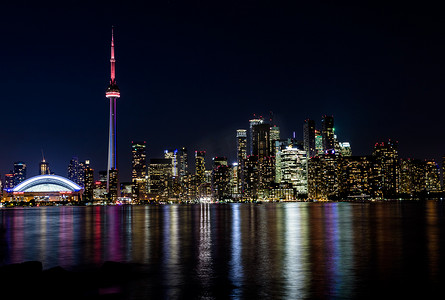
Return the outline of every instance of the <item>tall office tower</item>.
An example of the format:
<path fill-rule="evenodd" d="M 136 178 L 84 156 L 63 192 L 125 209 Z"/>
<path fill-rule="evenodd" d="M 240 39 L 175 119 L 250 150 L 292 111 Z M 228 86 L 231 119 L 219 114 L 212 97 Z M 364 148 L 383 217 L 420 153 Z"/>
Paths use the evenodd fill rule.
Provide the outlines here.
<path fill-rule="evenodd" d="M 304 149 L 307 153 L 307 157 L 313 157 L 317 155 L 316 146 L 316 136 L 315 121 L 313 120 L 308 119 L 304 121 L 303 131 L 304 137 Z"/>
<path fill-rule="evenodd" d="M 267 157 L 271 156 L 270 149 L 271 149 L 270 144 L 270 125 L 268 124 L 257 124 L 259 125 L 254 125 L 252 128 L 252 155 L 254 155 L 258 156 L 260 160 L 266 157 Z"/>
<path fill-rule="evenodd" d="M 14 165 L 14 186 L 18 185 L 26 179 L 26 164 L 23 162 L 15 162 Z"/>
<path fill-rule="evenodd" d="M 322 117 L 322 132 L 323 151 L 331 150 L 335 148 L 334 137 L 334 120 L 333 116 L 328 116 L 326 115 Z"/>
<path fill-rule="evenodd" d="M 254 114 L 254 118 L 250 120 L 249 119 L 250 133 L 249 131 L 250 137 L 249 136 L 250 140 L 249 146 L 250 148 L 250 155 L 253 155 L 253 127 L 256 125 L 263 124 L 264 122 L 263 118 L 260 116 L 258 119 Z"/>
<path fill-rule="evenodd" d="M 270 155 L 272 156 L 276 156 L 276 153 L 280 150 L 275 147 L 276 143 L 275 142 L 280 140 L 280 128 L 275 125 L 271 125 L 270 130 Z"/>
<path fill-rule="evenodd" d="M 182 177 L 186 176 L 188 173 L 188 158 L 187 149 L 186 147 L 182 147 L 179 151 L 179 176 Z"/>
<path fill-rule="evenodd" d="M 226 157 L 214 157 L 213 160 L 213 167 L 211 175 L 211 186 L 212 194 L 214 198 L 220 200 L 225 200 L 231 197 L 230 183 L 230 179 L 231 171 L 228 165 Z"/>
<path fill-rule="evenodd" d="M 14 175 L 12 171 L 9 172 L 11 173 L 5 174 L 5 177 L 4 184 L 3 188 L 8 190 L 9 189 L 13 189 L 15 185 L 14 184 Z"/>
<path fill-rule="evenodd" d="M 339 157 L 333 154 L 325 154 L 325 155 L 309 159 L 308 166 L 308 198 L 323 200 L 332 199 L 338 199 L 341 191 L 340 189 L 341 177 L 341 161 Z"/>
<path fill-rule="evenodd" d="M 341 160 L 341 178 L 340 182 L 341 188 L 341 192 L 344 197 L 349 196 L 358 196 L 369 195 L 373 196 L 372 194 L 370 182 L 372 177 L 372 158 L 367 156 L 344 156 Z"/>
<path fill-rule="evenodd" d="M 132 197 L 134 201 L 138 201 L 144 199 L 147 191 L 147 180 L 148 172 L 147 168 L 146 151 L 146 141 L 140 142 L 136 142 L 132 141 Z"/>
<path fill-rule="evenodd" d="M 399 193 L 406 194 L 417 194 L 425 191 L 426 183 L 426 162 L 416 159 L 400 159 L 400 172 Z"/>
<path fill-rule="evenodd" d="M 440 178 L 440 169 L 439 165 L 434 161 L 436 160 L 426 160 L 425 163 L 425 191 L 428 192 L 439 192 L 441 191 Z"/>
<path fill-rule="evenodd" d="M 399 178 L 400 170 L 398 160 L 398 153 L 397 149 L 398 143 L 390 140 L 387 142 L 376 143 L 372 154 L 375 160 L 375 165 L 374 188 L 377 192 L 379 197 L 386 197 L 396 195 L 399 191 Z"/>
<path fill-rule="evenodd" d="M 237 187 L 236 189 L 239 194 L 243 193 L 244 189 L 244 178 L 245 164 L 245 160 L 247 156 L 247 131 L 244 129 L 238 129 L 237 132 L 237 163 L 238 165 L 237 170 L 238 172 L 236 178 L 237 176 Z"/>
<path fill-rule="evenodd" d="M 43 158 L 42 160 L 39 164 L 39 175 L 43 175 L 50 174 L 50 172 L 49 163 L 47 162 L 46 161 L 44 157 Z"/>
<path fill-rule="evenodd" d="M 116 147 L 116 116 L 117 118 L 116 109 L 116 101 L 120 96 L 120 91 L 117 85 L 115 75 L 115 67 L 114 44 L 114 33 L 112 28 L 111 51 L 111 57 L 110 61 L 111 69 L 110 83 L 106 91 L 106 96 L 109 100 L 110 109 L 109 120 L 109 134 L 108 149 L 107 172 L 107 190 L 110 200 L 115 201 L 119 195 L 120 188 L 119 187 Z"/>
<path fill-rule="evenodd" d="M 83 187 L 84 187 L 84 177 L 85 167 L 84 163 L 80 162 L 79 161 L 77 157 L 73 157 L 70 161 L 70 162 L 68 166 L 68 179 L 69 179 L 74 182 Z"/>
<path fill-rule="evenodd" d="M 149 193 L 156 195 L 160 199 L 164 199 L 168 198 L 170 190 L 171 185 L 172 173 L 172 160 L 163 158 L 152 158 L 149 162 Z"/>
<path fill-rule="evenodd" d="M 92 201 L 93 199 L 94 190 L 95 186 L 94 177 L 94 169 L 91 168 L 89 159 L 85 161 L 84 180 L 84 190 L 83 197 L 84 195 L 84 200 L 88 201 Z"/>
<path fill-rule="evenodd" d="M 178 161 L 177 156 L 178 150 L 176 149 L 174 150 L 164 150 L 164 158 L 173 160 L 172 161 L 172 175 L 173 177 L 177 177 L 179 173 L 178 170 Z"/>
<path fill-rule="evenodd" d="M 296 193 L 300 195 L 307 194 L 307 160 L 305 151 L 291 145 L 289 146 L 279 152 L 280 161 L 281 183 L 286 184 L 295 189 Z"/>
<path fill-rule="evenodd" d="M 198 187 L 202 184 L 205 183 L 205 151 L 195 151 L 195 177 L 196 183 Z"/>
<path fill-rule="evenodd" d="M 244 160 L 246 159 L 247 155 L 247 131 L 244 129 L 238 129 L 237 132 L 237 159 L 238 165 L 241 165 Z"/>
<path fill-rule="evenodd" d="M 245 163 L 245 184 L 244 197 L 248 200 L 256 200 L 258 197 L 258 193 L 260 178 L 260 172 L 259 167 L 258 156 L 251 155 L 246 158 Z"/>

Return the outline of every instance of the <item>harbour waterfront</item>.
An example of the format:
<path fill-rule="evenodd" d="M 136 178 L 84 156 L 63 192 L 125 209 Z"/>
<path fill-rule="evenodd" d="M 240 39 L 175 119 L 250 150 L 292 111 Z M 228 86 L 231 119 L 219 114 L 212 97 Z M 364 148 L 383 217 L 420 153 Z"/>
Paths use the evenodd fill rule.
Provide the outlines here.
<path fill-rule="evenodd" d="M 0 213 L 0 257 L 2 264 L 18 263 L 31 260 L 41 261 L 45 270 L 58 266 L 71 270 L 98 266 L 107 261 L 131 262 L 142 265 L 148 277 L 126 283 L 126 288 L 119 291 L 125 299 L 160 298 L 264 298 L 287 299 L 330 298 L 366 298 L 410 295 L 427 296 L 439 291 L 444 278 L 445 256 L 444 202 L 430 200 L 425 201 L 402 201 L 367 203 L 328 202 L 322 203 L 217 204 L 77 207 L 73 206 L 2 209 Z"/>

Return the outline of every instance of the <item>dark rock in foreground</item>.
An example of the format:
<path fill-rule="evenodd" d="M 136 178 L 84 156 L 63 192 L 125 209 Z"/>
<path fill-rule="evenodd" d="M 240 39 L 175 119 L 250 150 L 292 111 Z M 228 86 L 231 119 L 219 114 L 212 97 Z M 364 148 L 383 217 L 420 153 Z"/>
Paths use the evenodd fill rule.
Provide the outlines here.
<path fill-rule="evenodd" d="M 35 261 L 28 261 L 28 262 L 6 265 L 0 267 L 0 299 L 21 299 L 25 297 L 29 299 L 44 297 L 44 299 L 124 299 L 125 292 L 127 288 L 127 284 L 140 278 L 147 277 L 147 273 L 143 271 L 139 265 L 135 264 L 115 262 L 106 262 L 99 268 L 89 268 L 77 271 L 70 271 L 60 267 L 56 267 L 44 270 L 41 262 Z"/>

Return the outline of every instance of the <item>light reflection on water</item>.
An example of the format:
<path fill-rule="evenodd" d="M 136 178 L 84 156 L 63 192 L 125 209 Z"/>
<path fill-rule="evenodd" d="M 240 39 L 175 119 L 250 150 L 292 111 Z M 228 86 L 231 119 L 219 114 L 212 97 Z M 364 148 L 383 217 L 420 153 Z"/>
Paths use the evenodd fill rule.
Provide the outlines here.
<path fill-rule="evenodd" d="M 356 203 L 337 203 L 237 204 L 223 205 L 209 204 L 193 205 L 86 207 L 53 207 L 6 209 L 0 210 L 0 257 L 2 264 L 36 260 L 42 261 L 45 269 L 57 266 L 73 268 L 80 266 L 99 265 L 108 260 L 142 263 L 152 276 L 139 282 L 131 288 L 131 298 L 136 299 L 151 296 L 158 298 L 274 298 L 297 299 L 320 298 L 355 298 L 399 294 L 401 286 L 409 294 L 411 285 L 430 291 L 437 290 L 445 278 L 444 263 L 445 236 L 443 205 L 439 201 L 416 202 L 360 204 Z"/>

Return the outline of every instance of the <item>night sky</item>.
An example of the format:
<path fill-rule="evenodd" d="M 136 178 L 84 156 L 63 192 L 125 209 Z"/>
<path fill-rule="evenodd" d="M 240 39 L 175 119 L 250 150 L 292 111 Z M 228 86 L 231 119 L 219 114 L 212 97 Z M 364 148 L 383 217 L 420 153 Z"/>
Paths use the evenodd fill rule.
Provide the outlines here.
<path fill-rule="evenodd" d="M 138 4 L 131 1 L 110 2 L 69 1 L 3 4 L 0 21 L 1 57 L 0 79 L 1 89 L 0 173 L 3 177 L 12 167 L 14 161 L 24 161 L 28 166 L 28 177 L 37 175 L 42 149 L 51 168 L 58 175 L 66 176 L 68 163 L 72 156 L 78 156 L 80 160 L 90 159 L 95 171 L 106 170 L 109 103 L 104 94 L 109 83 L 111 26 L 115 24 L 116 75 L 121 94 L 118 104 L 117 150 L 121 181 L 129 180 L 131 169 L 131 140 L 143 140 L 147 142 L 148 157 L 162 157 L 164 149 L 185 146 L 189 149 L 189 164 L 193 166 L 193 150 L 207 150 L 209 163 L 212 156 L 228 156 L 230 161 L 235 161 L 236 129 L 248 128 L 248 121 L 254 113 L 268 117 L 269 111 L 273 111 L 276 124 L 281 128 L 282 138 L 290 137 L 293 131 L 302 140 L 304 119 L 312 117 L 321 128 L 321 115 L 334 115 L 336 133 L 340 141 L 350 141 L 354 155 L 370 155 L 375 142 L 391 138 L 399 141 L 400 157 L 441 159 L 445 152 L 445 140 L 443 135 L 445 87 L 445 20 L 442 10 L 424 2 L 421 7 L 407 4 L 354 4 L 345 2 L 295 1 L 177 1 L 171 0 Z"/>

